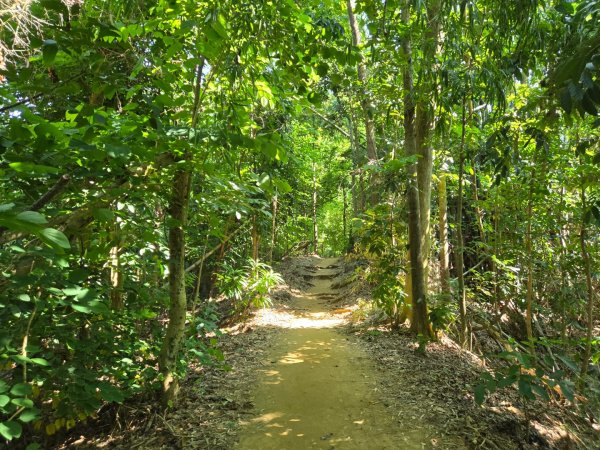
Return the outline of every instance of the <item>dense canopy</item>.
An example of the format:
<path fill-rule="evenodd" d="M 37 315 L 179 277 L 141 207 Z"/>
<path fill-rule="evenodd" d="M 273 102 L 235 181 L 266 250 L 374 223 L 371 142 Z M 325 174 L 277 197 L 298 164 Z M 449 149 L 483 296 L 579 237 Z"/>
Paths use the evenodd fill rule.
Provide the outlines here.
<path fill-rule="evenodd" d="M 178 386 L 189 364 L 219 365 L 223 356 L 218 348 L 219 324 L 245 320 L 252 309 L 267 305 L 271 289 L 282 280 L 271 266 L 294 255 L 338 256 L 350 253 L 367 261 L 371 301 L 393 331 L 407 325 L 421 346 L 446 334 L 466 349 L 477 351 L 477 331 L 484 330 L 500 344 L 502 364 L 473 388 L 476 401 L 506 386 L 516 385 L 524 399 L 549 399 L 557 386 L 580 416 L 597 425 L 599 414 L 600 156 L 600 1 L 596 0 L 376 0 L 222 0 L 0 0 L 0 434 L 4 440 L 34 449 L 82 423 L 104 405 L 157 394 L 166 408 L 177 407 Z"/>

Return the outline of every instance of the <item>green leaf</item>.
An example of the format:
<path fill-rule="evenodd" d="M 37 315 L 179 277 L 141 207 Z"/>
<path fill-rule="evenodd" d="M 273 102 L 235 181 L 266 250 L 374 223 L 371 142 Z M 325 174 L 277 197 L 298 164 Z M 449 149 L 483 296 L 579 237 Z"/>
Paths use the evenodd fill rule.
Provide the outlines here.
<path fill-rule="evenodd" d="M 30 175 L 58 174 L 61 171 L 57 168 L 49 166 L 36 164 L 28 162 L 14 162 L 9 164 L 9 167 L 18 172 L 22 173 L 26 173 Z"/>
<path fill-rule="evenodd" d="M 562 380 L 558 383 L 560 387 L 562 392 L 566 399 L 572 402 L 574 401 L 574 384 L 569 380 L 564 379 L 566 380 Z"/>
<path fill-rule="evenodd" d="M 16 405 L 21 407 L 30 408 L 34 406 L 34 404 L 32 400 L 27 398 L 15 398 L 10 402 Z"/>
<path fill-rule="evenodd" d="M 42 358 L 31 358 L 30 361 L 35 364 L 43 366 L 48 366 L 50 365 L 48 361 L 46 359 Z"/>
<path fill-rule="evenodd" d="M 105 208 L 98 208 L 93 210 L 93 216 L 100 222 L 110 222 L 114 221 L 115 216 L 113 211 L 109 209 Z"/>
<path fill-rule="evenodd" d="M 23 396 L 30 395 L 32 392 L 32 388 L 29 384 L 23 383 L 18 383 L 13 386 L 10 391 L 11 394 L 17 396 Z"/>
<path fill-rule="evenodd" d="M 549 400 L 549 396 L 547 391 L 544 387 L 537 384 L 532 384 L 531 387 L 534 393 L 538 395 L 543 399 L 547 401 Z"/>
<path fill-rule="evenodd" d="M 13 203 L 8 203 L 6 204 L 1 204 L 0 207 L 0 213 L 3 212 L 5 212 L 10 210 L 16 205 Z"/>
<path fill-rule="evenodd" d="M 106 144 L 106 152 L 110 157 L 115 158 L 123 158 L 128 159 L 131 154 L 131 149 L 127 146 L 119 144 Z"/>
<path fill-rule="evenodd" d="M 100 386 L 101 395 L 104 400 L 108 402 L 114 402 L 121 403 L 125 398 L 121 390 L 112 385 L 108 383 L 102 383 Z"/>
<path fill-rule="evenodd" d="M 76 296 L 80 295 L 87 290 L 79 286 L 75 286 L 77 287 L 72 287 L 63 289 L 62 291 L 65 295 L 70 296 Z"/>
<path fill-rule="evenodd" d="M 43 42 L 42 53 L 43 51 L 43 61 L 46 66 L 52 65 L 58 52 L 58 43 L 54 40 L 48 39 Z"/>
<path fill-rule="evenodd" d="M 486 391 L 486 387 L 485 383 L 481 383 L 476 386 L 474 391 L 476 403 L 480 405 L 484 402 L 485 398 Z"/>
<path fill-rule="evenodd" d="M 279 192 L 283 194 L 291 192 L 293 190 L 292 188 L 287 181 L 278 178 L 274 178 L 273 177 L 272 182 L 278 190 Z"/>
<path fill-rule="evenodd" d="M 25 211 L 20 213 L 16 217 L 17 219 L 26 222 L 36 224 L 46 224 L 47 222 L 46 218 L 41 214 L 37 212 L 33 211 Z"/>
<path fill-rule="evenodd" d="M 12 421 L 0 422 L 0 433 L 3 437 L 9 441 L 15 438 L 20 438 L 22 431 L 22 426 L 18 422 Z"/>
<path fill-rule="evenodd" d="M 73 309 L 79 312 L 86 314 L 92 313 L 92 309 L 89 307 L 85 305 L 75 304 L 73 304 L 71 305 Z"/>
<path fill-rule="evenodd" d="M 27 446 L 25 450 L 39 450 L 41 449 L 41 445 L 37 443 L 32 443 Z"/>
<path fill-rule="evenodd" d="M 71 247 L 69 242 L 66 236 L 61 231 L 51 228 L 44 228 L 40 233 L 40 238 L 46 243 L 52 247 L 58 247 L 64 249 L 70 249 Z"/>
<path fill-rule="evenodd" d="M 71 305 L 73 309 L 79 312 L 86 314 L 94 313 L 97 314 L 110 314 L 110 310 L 105 303 L 97 299 L 93 299 L 84 303 L 74 303 Z"/>
<path fill-rule="evenodd" d="M 10 401 L 10 397 L 6 395 L 0 395 L 0 407 L 3 407 L 7 405 Z"/>
<path fill-rule="evenodd" d="M 19 417 L 19 420 L 22 422 L 28 423 L 38 418 L 40 414 L 40 410 L 36 408 L 30 408 L 24 411 L 23 411 Z"/>
<path fill-rule="evenodd" d="M 535 398 L 534 394 L 532 392 L 532 385 L 529 380 L 521 378 L 518 381 L 518 388 L 519 392 L 524 398 L 529 399 L 531 400 Z"/>

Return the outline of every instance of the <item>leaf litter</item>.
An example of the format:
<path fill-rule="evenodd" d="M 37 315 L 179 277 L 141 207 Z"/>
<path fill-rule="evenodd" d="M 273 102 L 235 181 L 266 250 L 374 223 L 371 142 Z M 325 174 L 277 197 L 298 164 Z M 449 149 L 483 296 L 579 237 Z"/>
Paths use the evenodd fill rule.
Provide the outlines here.
<path fill-rule="evenodd" d="M 368 298 L 369 285 L 354 282 L 353 271 L 361 262 L 349 258 L 337 260 L 335 275 L 330 278 L 332 293 L 322 298 L 330 307 L 318 320 L 332 320 L 327 326 L 332 326 L 348 340 L 350 345 L 363 350 L 361 357 L 376 370 L 375 383 L 370 403 L 383 405 L 394 424 L 400 431 L 422 426 L 421 448 L 434 449 L 592 449 L 597 436 L 591 436 L 569 409 L 559 404 L 550 405 L 536 401 L 529 405 L 536 413 L 527 439 L 523 412 L 516 391 L 510 389 L 491 395 L 483 406 L 478 406 L 473 399 L 473 390 L 485 368 L 484 363 L 478 356 L 460 349 L 451 339 L 444 337 L 438 342 L 428 344 L 425 355 L 418 351 L 418 346 L 407 331 L 393 332 L 368 320 L 354 322 L 361 298 Z M 118 407 L 112 429 L 107 432 L 97 431 L 86 437 L 72 438 L 61 448 L 160 449 L 231 449 L 235 447 L 245 424 L 257 416 L 253 395 L 261 378 L 277 361 L 269 358 L 270 352 L 283 335 L 302 315 L 309 316 L 310 311 L 303 311 L 297 297 L 315 285 L 314 275 L 319 268 L 320 257 L 295 257 L 283 262 L 278 269 L 287 282 L 274 292 L 272 307 L 256 311 L 248 321 L 226 329 L 218 344 L 230 369 L 193 365 L 182 385 L 178 407 L 161 414 L 156 405 L 146 402 Z M 344 448 L 344 442 L 331 443 L 336 434 L 330 431 L 322 434 L 318 440 L 326 449 Z M 399 448 L 406 448 L 398 441 Z"/>

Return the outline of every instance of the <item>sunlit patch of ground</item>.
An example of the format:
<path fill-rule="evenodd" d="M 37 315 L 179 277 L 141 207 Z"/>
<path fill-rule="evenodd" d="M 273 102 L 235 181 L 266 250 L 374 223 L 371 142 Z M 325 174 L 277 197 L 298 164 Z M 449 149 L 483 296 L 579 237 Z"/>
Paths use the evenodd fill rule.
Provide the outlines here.
<path fill-rule="evenodd" d="M 293 329 L 302 328 L 331 328 L 343 325 L 347 322 L 346 314 L 334 314 L 325 312 L 297 313 L 280 309 L 263 309 L 257 312 L 254 319 L 255 326 L 271 326 L 281 328 Z"/>

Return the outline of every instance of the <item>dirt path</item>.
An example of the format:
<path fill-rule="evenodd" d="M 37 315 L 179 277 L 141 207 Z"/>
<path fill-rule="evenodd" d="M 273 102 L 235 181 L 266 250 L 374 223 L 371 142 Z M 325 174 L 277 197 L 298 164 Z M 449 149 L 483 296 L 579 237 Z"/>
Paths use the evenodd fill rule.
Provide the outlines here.
<path fill-rule="evenodd" d="M 331 280 L 339 273 L 340 268 L 338 259 L 315 259 L 315 267 L 304 275 L 313 285 L 303 295 L 293 298 L 284 330 L 271 350 L 267 364 L 263 369 L 253 396 L 254 416 L 243 423 L 238 449 L 415 449 L 431 448 L 424 425 L 399 426 L 396 414 L 382 405 L 377 389 L 377 375 L 364 351 L 354 340 L 341 334 L 335 327 L 345 323 L 342 312 L 331 308 L 327 301 L 334 293 Z"/>

